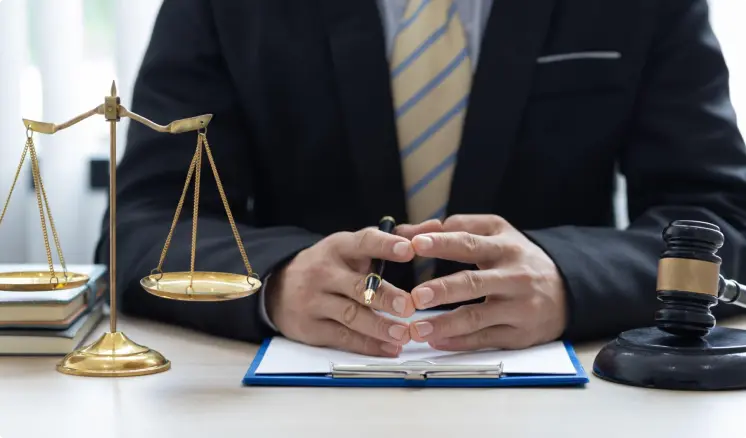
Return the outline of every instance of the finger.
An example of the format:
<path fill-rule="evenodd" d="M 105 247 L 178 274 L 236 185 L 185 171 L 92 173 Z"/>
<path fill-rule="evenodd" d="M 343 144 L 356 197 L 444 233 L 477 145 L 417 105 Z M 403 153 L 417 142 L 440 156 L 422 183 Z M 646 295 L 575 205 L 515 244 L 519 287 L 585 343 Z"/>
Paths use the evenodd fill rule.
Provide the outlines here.
<path fill-rule="evenodd" d="M 487 237 L 462 231 L 453 232 L 433 233 L 418 235 L 412 239 L 412 244 L 416 254 L 423 257 L 435 258 L 473 264 L 481 264 L 495 261 L 501 257 L 501 244 L 499 239 L 491 236 Z"/>
<path fill-rule="evenodd" d="M 344 325 L 334 321 L 328 320 L 319 321 L 318 335 L 325 340 L 314 344 L 317 345 L 370 356 L 397 357 L 402 350 L 401 346 L 381 341 L 354 331 Z"/>
<path fill-rule="evenodd" d="M 488 236 L 497 234 L 506 229 L 510 225 L 507 221 L 499 216 L 493 215 L 453 215 L 446 219 L 443 224 L 443 231 L 447 232 L 464 231 L 473 234 L 484 236 Z"/>
<path fill-rule="evenodd" d="M 418 224 L 402 224 L 396 227 L 395 232 L 398 235 L 410 240 L 417 235 L 426 233 L 443 232 L 443 225 L 439 219 L 432 219 Z"/>
<path fill-rule="evenodd" d="M 526 348 L 533 345 L 530 334 L 526 331 L 516 327 L 507 325 L 500 325 L 486 328 L 471 334 L 449 338 L 446 338 L 430 343 L 431 347 L 438 350 L 449 351 L 473 351 L 483 349 L 500 349 L 513 350 Z"/>
<path fill-rule="evenodd" d="M 392 320 L 355 301 L 339 295 L 329 293 L 324 308 L 324 317 L 334 320 L 359 333 L 386 342 L 401 345 L 408 343 L 410 339 L 410 332 L 408 324 Z"/>
<path fill-rule="evenodd" d="M 494 300 L 483 303 L 464 305 L 452 311 L 430 318 L 419 320 L 411 325 L 411 339 L 417 342 L 431 342 L 443 339 L 467 335 L 496 325 L 518 325 L 522 319 L 527 317 L 518 304 L 507 300 Z"/>
<path fill-rule="evenodd" d="M 376 292 L 370 305 L 369 306 L 373 309 L 385 312 L 395 316 L 408 317 L 414 314 L 415 310 L 415 306 L 411 295 L 403 290 L 384 280 Z M 361 274 L 350 270 L 340 269 L 335 269 L 331 275 L 330 290 L 335 293 L 342 295 L 355 301 L 361 304 L 365 303 L 364 293 L 366 285 L 365 280 L 368 274 Z"/>
<path fill-rule="evenodd" d="M 425 282 L 415 288 L 411 293 L 416 309 L 426 309 L 445 304 L 459 303 L 489 296 L 511 298 L 515 296 L 514 281 L 504 270 L 496 269 L 486 270 L 466 270 Z"/>
<path fill-rule="evenodd" d="M 401 236 L 384 232 L 374 228 L 366 228 L 353 233 L 339 233 L 335 236 L 334 245 L 340 255 L 344 258 L 356 259 L 365 258 L 374 258 L 399 262 L 409 262 L 414 256 L 414 251 L 409 240 Z"/>

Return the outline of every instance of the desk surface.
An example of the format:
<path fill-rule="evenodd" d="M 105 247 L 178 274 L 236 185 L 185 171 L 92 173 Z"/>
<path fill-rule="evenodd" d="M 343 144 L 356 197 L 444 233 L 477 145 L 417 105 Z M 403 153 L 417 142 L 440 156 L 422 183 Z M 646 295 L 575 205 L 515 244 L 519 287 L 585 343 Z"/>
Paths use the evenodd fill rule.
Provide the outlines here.
<path fill-rule="evenodd" d="M 638 389 L 608 383 L 593 376 L 585 389 L 558 388 L 444 389 L 282 388 L 241 387 L 241 382 L 257 346 L 215 338 L 173 327 L 121 318 L 118 327 L 135 341 L 160 351 L 172 361 L 171 371 L 151 376 L 118 379 L 73 377 L 55 372 L 56 357 L 26 358 L 0 357 L 0 438 L 128 437 L 177 436 L 181 438 L 269 436 L 322 437 L 385 437 L 389 434 L 434 437 L 571 437 L 575 438 L 650 437 L 746 437 L 743 420 L 746 392 L 695 393 Z M 580 358 L 589 375 L 600 343 L 576 346 Z M 727 322 L 728 326 L 746 327 L 746 319 Z M 109 328 L 105 320 L 93 338 Z"/>

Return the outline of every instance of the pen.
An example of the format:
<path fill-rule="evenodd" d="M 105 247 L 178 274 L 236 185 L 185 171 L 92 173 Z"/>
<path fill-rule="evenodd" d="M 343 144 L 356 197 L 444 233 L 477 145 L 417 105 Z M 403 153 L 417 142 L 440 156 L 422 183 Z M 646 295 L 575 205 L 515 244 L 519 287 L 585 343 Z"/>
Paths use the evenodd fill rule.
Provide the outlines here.
<path fill-rule="evenodd" d="M 377 290 L 380 286 L 382 282 L 382 277 L 385 264 L 384 260 L 373 259 L 371 272 L 366 278 L 366 288 L 364 292 L 365 304 L 370 305 Z M 388 233 L 393 233 L 396 224 L 394 219 L 390 216 L 386 216 L 381 219 L 379 223 L 379 230 Z"/>

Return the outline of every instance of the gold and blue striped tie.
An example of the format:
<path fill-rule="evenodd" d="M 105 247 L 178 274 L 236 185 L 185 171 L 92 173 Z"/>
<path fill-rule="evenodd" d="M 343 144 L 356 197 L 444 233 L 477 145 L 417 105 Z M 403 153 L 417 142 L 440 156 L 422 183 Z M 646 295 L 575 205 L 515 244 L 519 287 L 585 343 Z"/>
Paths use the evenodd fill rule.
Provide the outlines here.
<path fill-rule="evenodd" d="M 471 85 L 471 69 L 464 29 L 452 0 L 410 0 L 399 27 L 392 55 L 391 68 L 393 94 L 409 219 L 410 223 L 419 223 L 429 219 L 444 218 Z M 424 281 L 432 275 L 433 260 L 415 260 L 418 281 Z"/>

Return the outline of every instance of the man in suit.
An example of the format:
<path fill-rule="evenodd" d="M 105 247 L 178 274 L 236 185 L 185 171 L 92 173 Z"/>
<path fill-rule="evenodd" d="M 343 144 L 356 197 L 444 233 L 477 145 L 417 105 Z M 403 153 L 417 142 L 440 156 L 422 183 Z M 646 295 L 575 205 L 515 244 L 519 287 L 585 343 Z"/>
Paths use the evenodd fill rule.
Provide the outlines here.
<path fill-rule="evenodd" d="M 746 151 L 729 98 L 728 71 L 709 24 L 707 0 L 354 0 L 249 0 L 245 1 L 165 0 L 135 86 L 133 110 L 161 123 L 205 113 L 215 114 L 206 134 L 253 270 L 263 279 L 264 288 L 246 299 L 221 303 L 176 302 L 150 296 L 137 283 L 156 266 L 192 159 L 194 141 L 186 136 L 165 136 L 131 123 L 126 151 L 119 168 L 119 302 L 125 312 L 254 342 L 277 332 L 302 342 L 376 355 L 396 355 L 412 339 L 447 351 L 487 347 L 520 348 L 564 337 L 575 341 L 612 335 L 629 328 L 652 324 L 657 304 L 655 286 L 662 228 L 678 218 L 715 222 L 726 235 L 721 272 L 728 277 L 745 280 L 746 220 Z M 241 272 L 245 269 L 208 167 L 201 192 L 196 270 Z M 191 229 L 187 206 L 166 258 L 165 271 L 189 270 Z M 372 258 L 388 259 L 385 284 L 370 307 L 363 303 L 363 281 Z M 613 200 L 616 168 L 626 177 L 630 224 L 624 229 L 615 228 Z M 391 318 L 434 307 L 456 310 L 410 325 Z M 387 214 L 403 223 L 392 236 L 377 231 L 374 225 Z M 105 227 L 98 254 L 105 261 L 108 255 Z M 718 317 L 735 311 L 719 306 Z"/>

